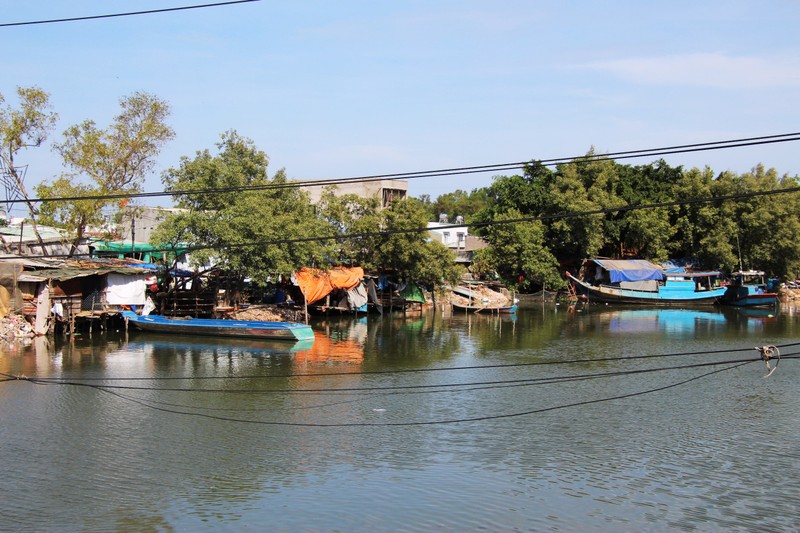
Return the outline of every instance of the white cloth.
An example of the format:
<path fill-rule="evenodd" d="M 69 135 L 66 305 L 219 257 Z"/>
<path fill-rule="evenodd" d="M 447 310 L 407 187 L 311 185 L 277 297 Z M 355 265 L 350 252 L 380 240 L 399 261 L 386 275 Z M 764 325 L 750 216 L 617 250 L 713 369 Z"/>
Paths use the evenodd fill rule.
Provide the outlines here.
<path fill-rule="evenodd" d="M 144 305 L 146 298 L 145 294 L 146 290 L 146 283 L 144 275 L 127 275 L 112 273 L 107 274 L 106 303 L 110 305 Z"/>
<path fill-rule="evenodd" d="M 358 285 L 352 289 L 347 291 L 347 298 L 349 305 L 350 309 L 357 309 L 365 305 L 368 301 L 367 292 L 366 288 L 362 282 Z"/>

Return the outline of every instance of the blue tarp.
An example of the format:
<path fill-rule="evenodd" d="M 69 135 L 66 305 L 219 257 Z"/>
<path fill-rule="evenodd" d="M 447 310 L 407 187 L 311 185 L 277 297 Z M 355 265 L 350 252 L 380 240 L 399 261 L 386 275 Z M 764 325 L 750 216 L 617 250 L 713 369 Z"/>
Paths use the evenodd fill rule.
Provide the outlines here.
<path fill-rule="evenodd" d="M 631 282 L 653 280 L 661 280 L 664 278 L 663 271 L 660 267 L 646 260 L 624 260 L 596 259 L 593 261 L 599 265 L 610 273 L 610 282 L 615 283 L 626 281 Z"/>

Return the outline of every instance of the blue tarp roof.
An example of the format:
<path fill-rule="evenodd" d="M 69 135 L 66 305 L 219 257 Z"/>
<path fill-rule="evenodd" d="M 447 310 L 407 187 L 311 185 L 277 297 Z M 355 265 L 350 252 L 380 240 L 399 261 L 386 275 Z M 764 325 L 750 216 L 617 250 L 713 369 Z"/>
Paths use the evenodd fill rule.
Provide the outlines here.
<path fill-rule="evenodd" d="M 595 259 L 593 261 L 610 273 L 610 282 L 615 283 L 625 281 L 631 281 L 662 280 L 664 277 L 663 270 L 657 265 L 645 260 L 622 260 L 600 259 Z"/>

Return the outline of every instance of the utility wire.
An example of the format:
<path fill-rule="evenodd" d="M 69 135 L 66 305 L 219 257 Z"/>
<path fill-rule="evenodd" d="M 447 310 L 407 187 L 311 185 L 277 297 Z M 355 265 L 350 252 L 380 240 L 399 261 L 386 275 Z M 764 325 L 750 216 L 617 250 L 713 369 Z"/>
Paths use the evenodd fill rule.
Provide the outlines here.
<path fill-rule="evenodd" d="M 124 193 L 50 198 L 14 199 L 6 200 L 8 204 L 25 202 L 36 203 L 44 203 L 62 201 L 82 201 L 185 196 L 201 194 L 212 194 L 335 185 L 370 182 L 392 179 L 417 179 L 522 169 L 533 161 L 476 166 L 448 168 L 433 170 L 339 178 L 308 180 L 295 180 L 288 182 L 218 188 L 188 189 L 182 190 L 135 193 Z M 586 155 L 536 160 L 545 166 L 556 166 L 560 164 L 635 158 L 731 148 L 785 142 L 800 141 L 800 132 L 792 133 L 681 145 L 658 148 L 611 152 L 606 154 Z"/>
<path fill-rule="evenodd" d="M 173 377 L 112 377 L 82 378 L 78 380 L 71 378 L 36 376 L 26 376 L 41 382 L 52 382 L 57 384 L 67 380 L 71 382 L 82 382 L 87 383 L 101 381 L 106 382 L 113 381 L 117 382 L 144 381 L 156 382 L 160 381 L 199 380 L 238 380 L 343 377 L 410 374 L 455 371 L 501 369 L 541 366 L 605 363 L 610 362 L 624 362 L 647 359 L 680 357 L 743 352 L 753 352 L 753 347 L 744 348 L 709 350 L 660 354 L 651 354 L 595 358 L 581 359 L 577 358 L 562 360 L 538 361 L 519 363 L 507 363 L 487 365 L 472 365 L 452 367 L 421 368 L 349 372 L 291 373 L 264 375 L 208 376 Z M 776 345 L 780 349 L 799 346 L 800 342 Z M 0 372 L 0 376 L 6 376 L 11 379 L 16 379 L 14 376 Z"/>
<path fill-rule="evenodd" d="M 657 372 L 727 364 L 756 362 L 751 360 L 739 360 L 705 363 L 659 368 L 577 375 L 559 376 L 526 380 L 516 380 L 485 385 L 466 384 L 461 388 L 438 388 L 434 385 L 428 386 L 419 390 L 399 390 L 371 392 L 356 391 L 345 394 L 347 396 L 358 396 L 353 399 L 317 405 L 289 408 L 288 410 L 304 410 L 326 408 L 346 404 L 359 402 L 379 396 L 384 397 L 402 395 L 412 395 L 467 392 L 513 388 L 578 382 L 590 380 Z M 229 412 L 253 412 L 274 411 L 274 405 L 267 408 L 223 408 L 181 404 L 158 401 L 150 399 L 146 400 L 133 396 L 116 393 L 119 397 L 136 401 L 143 401 L 150 404 L 164 405 L 172 407 L 187 408 L 204 411 Z M 795 359 L 797 354 L 790 354 L 788 358 Z M 105 389 L 104 385 L 95 385 L 100 389 Z M 332 394 L 338 396 L 342 394 Z"/>
<path fill-rule="evenodd" d="M 735 200 L 742 200 L 757 197 L 800 192 L 800 186 L 787 188 L 700 198 L 686 199 L 648 204 L 623 206 L 585 211 L 535 216 L 480 222 L 465 223 L 437 226 L 437 230 L 453 229 L 463 227 L 478 228 L 509 224 L 539 221 L 549 221 L 605 214 L 626 212 L 638 210 L 701 204 Z M 350 234 L 257 241 L 251 241 L 240 243 L 220 243 L 204 245 L 170 245 L 160 248 L 151 248 L 150 253 L 174 253 L 178 250 L 182 253 L 212 249 L 239 249 L 260 246 L 276 246 L 315 242 L 338 241 L 376 237 L 385 237 L 393 235 L 423 233 L 431 230 L 427 226 L 418 228 L 398 229 Z M 52 259 L 64 258 L 71 259 L 83 257 L 92 257 L 91 253 L 77 253 L 75 254 L 56 254 L 45 257 Z M 2 256 L 0 260 L 35 259 L 43 259 L 41 255 L 24 255 Z"/>
<path fill-rule="evenodd" d="M 536 409 L 518 412 L 453 419 L 409 422 L 364 422 L 342 423 L 311 423 L 268 421 L 235 418 L 201 413 L 181 411 L 150 405 L 143 401 L 125 397 L 114 391 L 97 386 L 91 386 L 98 390 L 115 396 L 121 399 L 161 412 L 192 416 L 228 422 L 233 422 L 262 425 L 292 427 L 394 427 L 429 426 L 496 420 L 532 415 L 574 407 L 584 406 L 622 399 L 626 399 L 667 390 L 713 375 L 749 364 L 754 361 L 746 361 L 702 374 L 663 386 L 636 392 Z"/>
<path fill-rule="evenodd" d="M 160 13 L 189 10 L 240 4 L 261 1 L 259 0 L 230 0 L 232 1 L 219 2 L 207 4 L 194 5 L 170 8 L 165 8 L 139 11 L 77 17 L 54 19 L 7 23 L 0 23 L 0 27 L 8 27 L 23 26 L 82 21 L 139 15 Z"/>
<path fill-rule="evenodd" d="M 127 390 L 173 392 L 244 394 L 321 394 L 363 393 L 372 394 L 394 391 L 445 390 L 461 387 L 492 388 L 511 385 L 533 385 L 579 381 L 600 377 L 613 377 L 673 370 L 679 370 L 748 362 L 761 361 L 761 357 L 735 360 L 706 362 L 648 369 L 626 370 L 586 374 L 553 376 L 536 378 L 458 383 L 448 383 L 417 385 L 395 385 L 375 387 L 351 387 L 288 389 L 229 389 L 154 387 L 123 385 L 106 385 L 92 384 L 82 381 L 60 380 L 44 380 L 28 377 L 19 379 L 40 385 L 67 385 L 79 387 L 98 388 L 106 390 Z M 786 354 L 781 359 L 793 359 L 798 354 Z"/>

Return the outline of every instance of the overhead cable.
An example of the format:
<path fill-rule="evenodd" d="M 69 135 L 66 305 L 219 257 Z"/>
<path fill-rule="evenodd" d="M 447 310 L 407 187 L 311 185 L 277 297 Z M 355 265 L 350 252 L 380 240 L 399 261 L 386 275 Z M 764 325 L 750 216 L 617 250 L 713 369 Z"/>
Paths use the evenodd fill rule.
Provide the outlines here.
<path fill-rule="evenodd" d="M 8 23 L 0 23 L 0 27 L 7 27 L 37 25 L 67 22 L 72 22 L 111 18 L 132 16 L 137 15 L 162 13 L 206 8 L 256 2 L 261 0 L 231 0 L 231 1 L 167 8 L 154 9 L 148 10 L 97 15 L 32 21 Z"/>
<path fill-rule="evenodd" d="M 479 222 L 453 224 L 436 226 L 436 230 L 442 230 L 466 227 L 471 228 L 478 228 L 509 224 L 542 221 L 549 221 L 639 210 L 710 203 L 734 200 L 742 200 L 757 197 L 800 192 L 800 186 L 787 188 L 708 197 L 687 199 L 656 203 L 624 206 L 576 212 L 572 212 Z M 303 243 L 337 241 L 429 232 L 431 228 L 424 227 L 345 234 L 298 238 L 251 241 L 240 243 L 218 243 L 205 245 L 167 245 L 149 250 L 152 253 L 174 253 L 178 250 L 182 253 L 212 249 L 237 249 L 261 246 L 278 246 Z M 92 257 L 92 253 L 77 253 L 73 254 L 57 254 L 45 256 L 51 259 L 71 259 L 85 257 Z M 0 257 L 0 260 L 31 259 L 41 259 L 42 255 L 9 255 Z"/>
<path fill-rule="evenodd" d="M 10 199 L 5 202 L 9 204 L 25 202 L 38 203 L 73 201 L 112 200 L 119 199 L 188 196 L 200 194 L 216 194 L 223 193 L 325 186 L 399 179 L 407 180 L 515 170 L 522 169 L 533 161 L 450 168 L 433 170 L 371 175 L 353 177 L 307 180 L 294 180 L 283 183 L 275 183 L 217 188 L 206 188 L 136 193 L 117 193 L 113 194 L 24 199 Z M 572 162 L 593 161 L 650 157 L 680 153 L 715 150 L 756 145 L 800 141 L 800 132 L 765 136 L 664 147 L 660 148 L 632 150 L 597 154 L 535 160 L 545 166 L 555 166 Z"/>
<path fill-rule="evenodd" d="M 479 422 L 527 416 L 574 407 L 586 406 L 610 401 L 630 398 L 663 391 L 693 382 L 703 378 L 750 364 L 755 361 L 747 361 L 734 364 L 666 385 L 635 392 L 547 407 L 509 413 L 495 414 L 461 418 L 421 421 L 395 422 L 360 422 L 342 423 L 330 422 L 324 423 L 271 421 L 235 418 L 202 413 L 175 410 L 148 404 L 146 401 L 133 399 L 124 396 L 112 390 L 108 390 L 100 386 L 90 386 L 97 390 L 156 411 L 228 422 L 273 426 L 296 427 L 341 428 L 348 427 L 400 427 L 446 425 L 461 423 Z"/>

